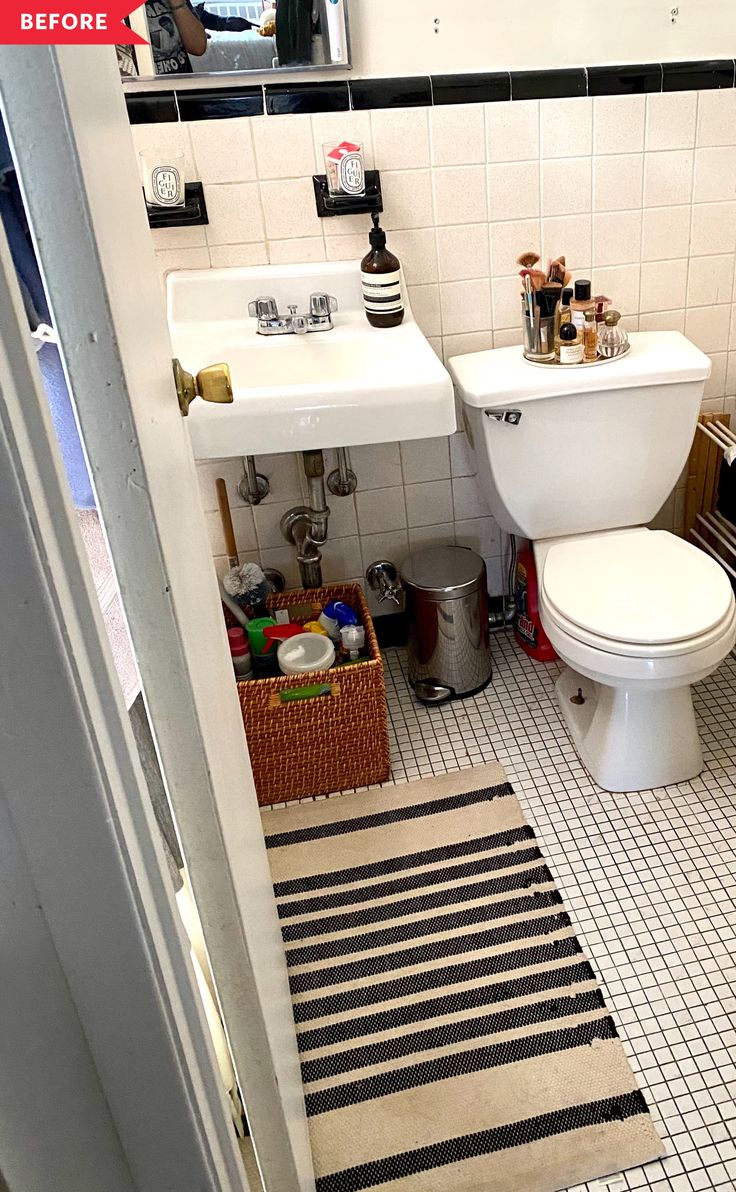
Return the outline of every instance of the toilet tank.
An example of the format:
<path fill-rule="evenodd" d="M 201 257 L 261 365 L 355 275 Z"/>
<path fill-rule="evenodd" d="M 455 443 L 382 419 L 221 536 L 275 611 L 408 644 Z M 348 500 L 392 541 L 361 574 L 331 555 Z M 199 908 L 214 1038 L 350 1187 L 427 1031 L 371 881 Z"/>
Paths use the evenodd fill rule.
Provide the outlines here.
<path fill-rule="evenodd" d="M 654 517 L 676 484 L 689 453 L 706 382 L 711 370 L 711 360 L 679 332 L 632 332 L 630 352 L 619 359 L 596 365 L 566 367 L 528 363 L 517 346 L 452 358 L 448 364 L 461 404 L 462 421 L 475 456 L 478 479 L 492 512 L 502 529 L 534 539 L 540 539 L 645 524 Z"/>

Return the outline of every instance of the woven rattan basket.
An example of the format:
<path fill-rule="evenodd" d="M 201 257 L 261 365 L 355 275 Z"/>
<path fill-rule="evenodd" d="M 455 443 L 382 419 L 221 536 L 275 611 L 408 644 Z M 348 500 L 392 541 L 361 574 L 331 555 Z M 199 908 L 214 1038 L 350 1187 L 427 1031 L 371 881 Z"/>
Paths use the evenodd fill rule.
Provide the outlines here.
<path fill-rule="evenodd" d="M 358 584 L 339 584 L 313 590 L 295 590 L 269 597 L 268 604 L 272 610 L 308 604 L 320 609 L 332 599 L 350 602 L 365 626 L 368 660 L 359 664 L 300 675 L 250 680 L 237 684 L 259 804 L 263 805 L 365 786 L 388 779 L 390 763 L 383 664 L 364 593 Z M 282 704 L 280 692 L 319 683 L 331 684 L 331 694 Z"/>

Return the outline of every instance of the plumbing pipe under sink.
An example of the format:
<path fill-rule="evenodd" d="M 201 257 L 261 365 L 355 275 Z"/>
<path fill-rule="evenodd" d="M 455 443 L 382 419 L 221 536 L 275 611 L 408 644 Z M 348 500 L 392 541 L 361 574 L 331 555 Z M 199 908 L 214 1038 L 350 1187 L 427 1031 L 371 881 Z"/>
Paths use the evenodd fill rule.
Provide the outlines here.
<path fill-rule="evenodd" d="M 308 481 L 310 506 L 297 506 L 287 511 L 281 519 L 281 530 L 284 537 L 296 546 L 302 586 L 307 589 L 322 587 L 321 548 L 327 540 L 328 522 L 330 511 L 326 501 L 323 454 L 320 449 L 302 452 L 304 470 Z"/>

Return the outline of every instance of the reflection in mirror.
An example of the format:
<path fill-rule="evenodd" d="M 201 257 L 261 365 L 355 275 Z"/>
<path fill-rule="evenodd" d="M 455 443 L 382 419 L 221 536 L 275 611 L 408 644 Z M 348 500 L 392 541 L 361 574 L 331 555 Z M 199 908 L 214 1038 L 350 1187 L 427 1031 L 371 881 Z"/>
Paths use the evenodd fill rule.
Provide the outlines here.
<path fill-rule="evenodd" d="M 147 0 L 130 16 L 131 27 L 145 38 L 147 46 L 117 47 L 122 78 L 259 71 L 272 71 L 349 66 L 346 18 L 347 0 Z"/>

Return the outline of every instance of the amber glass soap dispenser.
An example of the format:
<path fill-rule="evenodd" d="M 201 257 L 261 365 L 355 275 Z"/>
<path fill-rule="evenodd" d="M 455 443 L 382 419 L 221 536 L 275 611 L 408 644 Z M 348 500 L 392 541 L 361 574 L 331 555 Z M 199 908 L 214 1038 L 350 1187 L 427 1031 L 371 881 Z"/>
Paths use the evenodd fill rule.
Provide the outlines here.
<path fill-rule="evenodd" d="M 374 226 L 369 235 L 370 249 L 361 262 L 362 293 L 367 319 L 374 327 L 387 328 L 399 325 L 404 317 L 401 268 L 398 258 L 386 248 L 386 233 L 380 227 L 378 214 L 374 213 L 372 217 Z"/>

